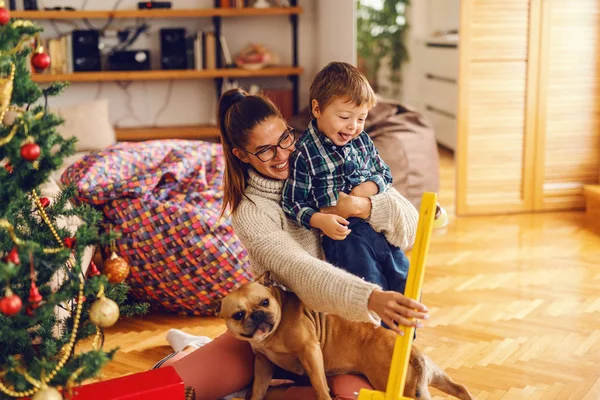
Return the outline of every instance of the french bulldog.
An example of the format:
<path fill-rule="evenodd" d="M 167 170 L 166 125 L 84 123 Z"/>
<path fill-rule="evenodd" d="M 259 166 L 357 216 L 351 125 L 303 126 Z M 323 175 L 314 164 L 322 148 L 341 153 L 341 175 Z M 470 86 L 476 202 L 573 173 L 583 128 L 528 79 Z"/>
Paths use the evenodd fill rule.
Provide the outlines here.
<path fill-rule="evenodd" d="M 241 287 L 227 295 L 222 301 L 218 313 L 225 320 L 228 331 L 237 338 L 249 342 L 255 354 L 255 370 L 250 400 L 264 399 L 272 377 L 275 365 L 298 375 L 307 375 L 315 391 L 318 400 L 331 400 L 326 376 L 346 373 L 363 374 L 377 391 L 385 391 L 397 334 L 390 330 L 367 323 L 349 321 L 334 315 L 319 313 L 305 307 L 296 295 L 273 284 L 267 273 L 256 281 Z M 465 386 L 456 383 L 426 355 L 412 345 L 404 395 L 416 399 L 432 399 L 428 387 L 431 386 L 462 400 L 475 400 Z"/>

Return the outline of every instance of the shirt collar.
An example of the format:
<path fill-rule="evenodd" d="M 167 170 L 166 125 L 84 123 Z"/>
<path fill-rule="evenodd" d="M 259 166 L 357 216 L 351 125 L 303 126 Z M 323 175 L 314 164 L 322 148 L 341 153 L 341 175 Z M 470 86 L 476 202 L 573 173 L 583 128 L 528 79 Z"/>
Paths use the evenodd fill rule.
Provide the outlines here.
<path fill-rule="evenodd" d="M 335 149 L 339 147 L 330 139 L 318 130 L 317 121 L 316 119 L 313 119 L 309 125 L 309 131 L 314 141 L 319 145 L 323 147 L 331 147 Z"/>

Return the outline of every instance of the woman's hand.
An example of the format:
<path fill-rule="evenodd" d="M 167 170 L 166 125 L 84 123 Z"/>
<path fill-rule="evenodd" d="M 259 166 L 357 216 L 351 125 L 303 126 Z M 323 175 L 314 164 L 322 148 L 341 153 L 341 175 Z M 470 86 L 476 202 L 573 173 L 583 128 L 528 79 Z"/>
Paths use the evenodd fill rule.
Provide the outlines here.
<path fill-rule="evenodd" d="M 325 207 L 320 210 L 322 213 L 329 214 L 333 214 L 343 217 L 341 218 L 357 217 L 363 219 L 367 219 L 371 212 L 371 202 L 369 198 L 350 196 L 343 192 L 339 192 L 338 199 L 336 206 Z"/>
<path fill-rule="evenodd" d="M 429 319 L 428 310 L 426 306 L 397 292 L 391 291 L 374 290 L 368 300 L 368 306 L 369 310 L 374 311 L 391 329 L 399 334 L 403 335 L 403 330 L 401 326 L 422 328 L 423 324 L 412 319 Z"/>

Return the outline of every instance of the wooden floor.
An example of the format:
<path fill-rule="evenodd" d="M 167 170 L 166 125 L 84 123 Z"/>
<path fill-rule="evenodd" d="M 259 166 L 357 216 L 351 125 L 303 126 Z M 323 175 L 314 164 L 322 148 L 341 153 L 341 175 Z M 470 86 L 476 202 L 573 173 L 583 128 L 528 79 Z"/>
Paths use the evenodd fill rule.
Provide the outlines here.
<path fill-rule="evenodd" d="M 429 255 L 424 288 L 423 300 L 431 310 L 431 320 L 424 329 L 419 330 L 416 344 L 455 379 L 466 385 L 479 400 L 548 399 L 600 400 L 600 236 L 585 227 L 584 212 L 561 213 L 452 219 L 447 229 L 435 232 Z M 142 319 L 120 321 L 117 326 L 107 331 L 106 348 L 121 347 L 113 363 L 104 368 L 104 375 L 108 378 L 145 370 L 171 351 L 164 338 L 168 328 L 179 328 L 191 333 L 214 337 L 225 330 L 220 320 L 162 315 L 152 315 Z M 452 214 L 454 209 L 454 172 L 452 154 L 441 150 L 441 176 L 440 201 Z M 447 398 L 436 391 L 436 400 Z"/>

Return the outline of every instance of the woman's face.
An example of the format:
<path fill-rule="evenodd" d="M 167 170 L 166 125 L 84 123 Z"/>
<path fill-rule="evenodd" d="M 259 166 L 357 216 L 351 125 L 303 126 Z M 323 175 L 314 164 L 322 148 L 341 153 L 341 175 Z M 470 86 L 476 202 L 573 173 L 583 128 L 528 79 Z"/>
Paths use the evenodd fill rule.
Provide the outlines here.
<path fill-rule="evenodd" d="M 288 160 L 294 149 L 294 145 L 284 149 L 280 147 L 276 147 L 276 153 L 275 157 L 268 161 L 264 162 L 255 155 L 249 153 L 258 153 L 272 146 L 277 146 L 279 142 L 284 146 L 284 141 L 280 142 L 281 139 L 286 139 L 286 135 L 290 135 L 288 125 L 280 118 L 276 117 L 272 117 L 257 125 L 252 131 L 245 149 L 233 148 L 233 153 L 242 161 L 249 164 L 258 172 L 265 177 L 278 180 L 283 180 L 288 178 L 289 170 Z"/>

